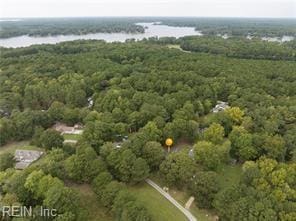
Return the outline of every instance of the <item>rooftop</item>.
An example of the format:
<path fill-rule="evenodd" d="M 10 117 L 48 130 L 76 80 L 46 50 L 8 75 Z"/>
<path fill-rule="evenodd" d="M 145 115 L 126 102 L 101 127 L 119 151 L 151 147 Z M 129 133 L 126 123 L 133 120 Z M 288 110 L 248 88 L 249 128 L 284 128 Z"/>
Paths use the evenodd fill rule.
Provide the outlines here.
<path fill-rule="evenodd" d="M 27 167 L 32 163 L 40 158 L 43 154 L 44 153 L 40 151 L 26 150 L 16 150 L 15 153 L 15 159 L 17 162 L 15 168 L 18 169 L 23 169 Z"/>
<path fill-rule="evenodd" d="M 82 134 L 83 130 L 82 131 L 83 126 L 79 124 L 75 124 L 72 128 L 72 126 L 68 126 L 65 124 L 61 123 L 57 123 L 53 126 L 53 130 L 54 129 L 62 134 Z"/>
<path fill-rule="evenodd" d="M 228 105 L 228 102 L 219 101 L 218 100 L 216 105 L 212 110 L 213 113 L 217 113 L 221 111 L 223 111 L 231 106 Z"/>

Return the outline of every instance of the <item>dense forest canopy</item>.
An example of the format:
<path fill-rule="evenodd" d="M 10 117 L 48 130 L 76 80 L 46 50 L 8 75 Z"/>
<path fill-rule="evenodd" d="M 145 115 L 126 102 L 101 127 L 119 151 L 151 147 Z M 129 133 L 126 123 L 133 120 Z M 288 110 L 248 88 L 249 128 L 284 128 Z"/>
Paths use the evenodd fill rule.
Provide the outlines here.
<path fill-rule="evenodd" d="M 291 41 L 282 43 L 276 42 L 271 42 L 263 41 L 257 38 L 255 39 L 247 39 L 243 37 L 232 37 L 226 40 L 220 37 L 210 36 L 212 37 L 185 37 L 176 42 L 180 42 L 180 47 L 185 50 L 190 51 L 199 52 L 203 52 L 215 54 L 221 54 L 230 57 L 245 58 L 260 59 L 283 60 L 296 60 L 296 40 Z"/>
<path fill-rule="evenodd" d="M 12 170 L 11 155 L 1 155 L 0 174 L 0 191 L 5 201 L 27 205 L 57 207 L 62 220 L 82 220 L 84 216 L 75 193 L 65 183 L 70 182 L 90 184 L 99 201 L 114 214 L 116 220 L 152 220 L 144 205 L 130 195 L 127 186 L 143 181 L 152 173 L 159 173 L 167 185 L 186 191 L 196 197 L 197 206 L 215 211 L 221 220 L 255 220 L 294 221 L 296 216 L 296 175 L 295 171 L 296 149 L 296 81 L 295 42 L 288 45 L 254 41 L 246 42 L 234 39 L 223 40 L 224 44 L 214 38 L 212 43 L 203 38 L 161 39 L 152 38 L 137 42 L 115 43 L 82 40 L 51 45 L 43 45 L 14 49 L 1 48 L 0 63 L 0 104 L 1 118 L 0 125 L 0 145 L 13 141 L 28 140 L 48 152 L 41 162 L 18 173 Z M 51 128 L 57 121 L 72 125 L 79 123 L 84 124 L 84 132 L 75 149 L 63 144 L 63 137 Z M 217 173 L 222 166 L 231 164 L 242 165 L 242 175 L 237 183 L 224 187 L 217 184 Z M 185 141 L 191 145 L 191 155 L 186 148 L 166 155 L 162 147 L 167 136 L 176 142 Z M 216 114 L 211 111 L 218 101 L 228 102 L 229 108 Z M 127 137 L 120 149 L 113 145 L 120 137 Z M 223 47 L 217 53 L 211 51 L 217 46 Z M 258 45 L 258 51 L 249 49 Z M 182 47 L 170 47 L 172 43 Z M 89 97 L 94 102 L 89 106 Z M 200 45 L 205 45 L 201 51 Z M 193 52 L 183 51 L 182 48 Z"/>
<path fill-rule="evenodd" d="M 133 33 L 142 33 L 146 30 L 142 26 L 134 24 L 138 22 L 161 22 L 161 24 L 172 26 L 193 27 L 197 30 L 201 31 L 204 35 L 222 35 L 226 34 L 230 36 L 245 36 L 268 37 L 296 36 L 296 19 L 284 19 L 232 18 L 186 18 L 170 17 L 166 18 L 162 17 L 133 17 L 129 18 L 103 17 L 99 18 L 93 17 L 88 18 L 56 18 L 30 19 L 26 18 L 15 21 L 1 21 L 0 38 L 5 38 L 23 35 L 37 36 L 60 35 L 74 34 L 77 35 L 102 32 L 107 33 L 116 33 L 120 32 Z"/>

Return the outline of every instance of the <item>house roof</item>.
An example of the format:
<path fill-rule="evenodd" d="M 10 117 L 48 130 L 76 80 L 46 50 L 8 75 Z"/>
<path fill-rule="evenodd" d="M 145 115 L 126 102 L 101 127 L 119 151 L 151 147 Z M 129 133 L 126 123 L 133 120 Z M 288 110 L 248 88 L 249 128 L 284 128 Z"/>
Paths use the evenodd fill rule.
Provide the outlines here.
<path fill-rule="evenodd" d="M 83 125 L 79 124 L 75 124 L 74 126 L 68 126 L 65 124 L 59 122 L 57 123 L 53 126 L 53 130 L 54 129 L 62 134 L 82 134 L 83 130 L 82 131 Z"/>
<path fill-rule="evenodd" d="M 229 106 L 227 102 L 219 101 L 218 101 L 216 105 L 212 110 L 212 112 L 216 113 L 224 110 L 228 108 L 229 108 Z"/>
<path fill-rule="evenodd" d="M 15 153 L 15 159 L 17 162 L 15 168 L 18 169 L 23 169 L 27 167 L 33 162 L 40 158 L 43 154 L 44 153 L 40 151 L 28 150 L 16 150 Z"/>

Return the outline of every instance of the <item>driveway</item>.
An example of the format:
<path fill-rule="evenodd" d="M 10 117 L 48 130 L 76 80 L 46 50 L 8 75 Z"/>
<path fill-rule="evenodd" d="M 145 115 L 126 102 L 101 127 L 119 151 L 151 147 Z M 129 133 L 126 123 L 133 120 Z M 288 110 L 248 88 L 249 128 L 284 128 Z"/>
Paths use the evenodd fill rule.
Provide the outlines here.
<path fill-rule="evenodd" d="M 149 179 L 144 180 L 151 186 L 155 189 L 160 193 L 175 206 L 186 216 L 189 221 L 197 221 L 197 219 L 187 210 L 181 205 L 171 196 L 166 192 L 159 186 L 151 180 Z"/>

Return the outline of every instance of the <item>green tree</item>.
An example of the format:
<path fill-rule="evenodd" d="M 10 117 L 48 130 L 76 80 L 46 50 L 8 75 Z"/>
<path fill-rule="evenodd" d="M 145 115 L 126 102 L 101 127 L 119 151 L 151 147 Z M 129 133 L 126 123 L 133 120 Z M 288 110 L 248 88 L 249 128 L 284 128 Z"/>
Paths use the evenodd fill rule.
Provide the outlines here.
<path fill-rule="evenodd" d="M 12 120 L 5 118 L 1 118 L 0 121 L 0 135 L 1 133 L 0 140 L 0 146 L 4 145 L 5 144 L 9 141 L 14 139 L 15 137 L 15 128 L 13 124 Z"/>
<path fill-rule="evenodd" d="M 134 162 L 133 164 L 132 171 L 131 170 L 132 174 L 131 182 L 136 183 L 140 182 L 147 178 L 150 172 L 149 167 L 147 163 L 144 159 L 140 158 L 137 158 Z"/>
<path fill-rule="evenodd" d="M 42 200 L 42 195 L 39 195 L 38 193 L 39 183 L 44 176 L 45 176 L 44 172 L 41 170 L 36 170 L 29 174 L 29 175 L 26 179 L 26 181 L 24 185 L 24 187 L 30 191 L 32 193 L 33 193 L 34 198 L 37 199 L 41 198 Z"/>
<path fill-rule="evenodd" d="M 15 162 L 13 154 L 9 153 L 2 153 L 4 154 L 0 154 L 0 171 L 3 171 L 9 168 L 12 168 L 13 167 Z"/>
<path fill-rule="evenodd" d="M 149 174 L 149 167 L 145 160 L 141 158 L 137 158 L 135 154 L 129 149 L 124 149 L 126 150 L 113 150 L 107 157 L 107 163 L 111 168 L 114 172 L 112 173 L 115 177 L 121 181 L 126 182 L 138 182 L 144 180 Z"/>
<path fill-rule="evenodd" d="M 197 163 L 202 165 L 203 166 L 207 169 L 212 170 L 217 170 L 217 169 L 222 162 L 222 154 L 217 145 L 216 147 L 213 143 L 205 141 L 201 141 L 194 145 L 194 157 Z"/>
<path fill-rule="evenodd" d="M 243 111 L 238 107 L 232 107 L 225 110 L 225 111 L 228 116 L 229 114 L 229 116 L 235 124 L 241 124 L 243 120 L 244 112 L 245 111 Z"/>
<path fill-rule="evenodd" d="M 209 141 L 215 144 L 221 144 L 223 142 L 224 136 L 224 129 L 220 124 L 214 123 L 212 124 L 211 124 L 209 128 L 207 128 L 204 132 L 204 136 L 205 140 Z"/>
<path fill-rule="evenodd" d="M 144 140 L 151 141 L 160 141 L 162 134 L 161 130 L 159 130 L 154 122 L 151 121 L 147 123 L 144 127 L 139 130 L 139 132 L 143 134 L 146 139 Z"/>
<path fill-rule="evenodd" d="M 203 208 L 212 208 L 212 203 L 214 199 L 215 195 L 219 191 L 218 176 L 215 172 L 197 172 L 191 180 L 189 184 L 189 189 L 190 193 L 194 196 L 198 207 Z"/>
<path fill-rule="evenodd" d="M 2 199 L 1 198 L 1 202 L 3 205 L 10 206 L 21 206 L 21 205 L 18 201 L 18 199 L 16 195 L 17 194 L 11 193 L 7 193 L 7 195 L 6 193 Z M 6 215 L 2 215 L 2 217 L 4 216 Z"/>
<path fill-rule="evenodd" d="M 16 111 L 12 113 L 11 118 L 14 125 L 14 138 L 17 140 L 22 140 L 26 139 L 31 138 L 34 132 L 34 116 L 31 110 L 26 110 L 22 112 L 20 112 Z"/>
<path fill-rule="evenodd" d="M 64 139 L 62 135 L 59 132 L 52 129 L 48 129 L 42 133 L 40 137 L 40 141 L 41 147 L 48 149 L 57 148 L 59 148 L 63 146 L 63 143 Z"/>
<path fill-rule="evenodd" d="M 65 168 L 66 172 L 69 177 L 70 178 L 78 182 L 90 182 L 100 173 L 105 171 L 106 170 L 106 166 L 103 160 L 97 156 L 96 152 L 90 147 L 84 147 L 82 146 L 77 149 L 77 153 L 76 154 L 69 157 L 65 162 Z"/>
<path fill-rule="evenodd" d="M 123 184 L 116 181 L 111 181 L 110 183 L 106 184 L 104 188 L 102 190 L 101 201 L 104 206 L 110 208 L 113 206 L 114 202 L 115 199 L 119 192 L 126 188 L 125 187 Z"/>
<path fill-rule="evenodd" d="M 151 170 L 157 170 L 164 159 L 165 157 L 165 153 L 164 149 L 161 145 L 160 143 L 153 141 L 149 141 L 151 142 L 147 142 L 143 148 L 143 152 L 142 156 L 147 162 Z"/>
<path fill-rule="evenodd" d="M 57 209 L 58 214 L 68 214 L 67 216 L 70 214 L 74 215 L 74 217 L 77 217 L 80 211 L 79 206 L 80 205 L 78 193 L 71 189 L 66 187 L 61 188 L 57 186 L 52 186 L 47 192 L 45 198 L 43 202 L 44 206 L 45 206 L 50 209 Z"/>
<path fill-rule="evenodd" d="M 112 123 L 105 122 L 101 121 L 97 121 L 93 122 L 89 121 L 86 125 L 82 136 L 84 141 L 89 144 L 94 148 L 98 154 L 100 150 L 100 146 L 103 145 L 104 141 L 111 141 L 113 138 L 114 133 L 113 128 L 114 130 L 114 124 Z"/>
<path fill-rule="evenodd" d="M 239 127 L 235 126 L 232 131 L 229 135 L 229 138 L 231 142 L 231 155 L 235 157 L 242 161 L 251 160 L 253 160 L 257 158 L 259 154 L 258 150 L 254 147 L 253 142 L 253 138 L 252 134 L 248 133 L 243 127 Z"/>
<path fill-rule="evenodd" d="M 186 102 L 182 108 L 178 110 L 177 109 L 173 115 L 173 118 L 176 119 L 181 119 L 189 121 L 190 120 L 194 120 L 196 116 L 195 115 L 194 107 L 191 103 L 187 102 Z"/>
<path fill-rule="evenodd" d="M 279 161 L 283 161 L 286 153 L 285 141 L 284 140 L 281 136 L 277 135 L 271 137 L 269 136 L 267 136 L 264 141 L 263 148 L 263 149 L 268 157 L 279 160 Z"/>
<path fill-rule="evenodd" d="M 31 172 L 27 171 L 22 173 L 11 173 L 11 171 L 7 170 L 6 170 L 4 174 L 2 184 L 1 181 L 1 177 L 0 180 L 1 188 L 2 188 L 4 192 L 14 193 L 16 194 L 18 198 L 20 203 L 31 205 L 34 201 L 34 199 L 32 195 L 28 189 L 24 187 L 26 186 L 25 185 L 27 177 L 30 173 Z"/>
<path fill-rule="evenodd" d="M 183 151 L 185 152 L 180 152 L 172 153 L 164 160 L 160 166 L 160 171 L 168 185 L 172 186 L 175 185 L 180 188 L 187 184 L 193 176 L 196 169 L 196 165 L 193 159 L 189 157 L 187 152 Z"/>
<path fill-rule="evenodd" d="M 78 88 L 72 87 L 70 87 L 67 91 L 66 99 L 66 103 L 71 106 L 74 107 L 81 107 L 85 105 L 86 103 L 86 94 L 84 90 Z"/>
<path fill-rule="evenodd" d="M 46 174 L 50 174 L 54 177 L 57 177 L 61 179 L 65 179 L 65 173 L 64 162 L 67 157 L 67 155 L 63 150 L 59 148 L 60 149 L 54 149 L 47 153 L 43 159 L 39 163 L 40 167 Z"/>
<path fill-rule="evenodd" d="M 234 185 L 233 186 L 223 189 L 216 194 L 214 198 L 213 204 L 214 208 L 218 211 L 219 217 L 221 217 L 221 219 L 229 220 L 233 220 L 233 221 L 235 220 L 231 219 L 231 212 L 233 207 L 235 203 L 240 197 L 241 193 L 241 189 L 238 186 Z"/>
<path fill-rule="evenodd" d="M 48 113 L 52 120 L 57 121 L 61 121 L 64 117 L 64 111 L 65 107 L 63 103 L 56 101 L 54 101 L 51 105 L 48 110 Z"/>
<path fill-rule="evenodd" d="M 45 128 L 41 127 L 38 126 L 34 128 L 34 134 L 31 141 L 31 144 L 37 146 L 41 146 L 40 139 L 41 136 L 44 131 L 44 129 Z"/>
<path fill-rule="evenodd" d="M 98 198 L 101 200 L 104 188 L 112 181 L 112 175 L 108 172 L 103 172 L 96 176 L 92 182 L 92 187 L 93 191 L 97 194 Z"/>
<path fill-rule="evenodd" d="M 118 195 L 116 197 L 114 201 L 113 209 L 115 213 L 116 220 L 121 221 L 135 221 L 139 220 L 144 221 L 150 221 L 151 219 L 150 215 L 145 207 L 132 196 L 129 192 L 125 191 L 120 191 Z"/>

